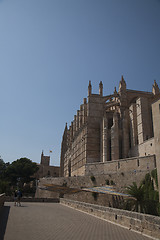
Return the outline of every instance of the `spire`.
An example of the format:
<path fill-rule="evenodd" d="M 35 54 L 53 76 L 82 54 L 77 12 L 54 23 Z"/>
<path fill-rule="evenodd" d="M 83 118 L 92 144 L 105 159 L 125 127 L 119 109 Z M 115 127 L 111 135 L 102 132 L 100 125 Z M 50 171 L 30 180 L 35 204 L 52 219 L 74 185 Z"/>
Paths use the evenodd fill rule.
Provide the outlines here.
<path fill-rule="evenodd" d="M 117 91 L 115 86 L 114 91 L 114 95 L 117 95 Z"/>
<path fill-rule="evenodd" d="M 125 92 L 126 90 L 126 83 L 123 77 L 123 76 L 122 74 L 121 80 L 119 84 L 119 92 Z"/>
<path fill-rule="evenodd" d="M 63 137 L 64 139 L 66 135 L 68 130 L 67 124 L 66 122 L 65 127 L 63 135 Z"/>
<path fill-rule="evenodd" d="M 154 80 L 154 84 L 152 86 L 152 92 L 155 96 L 156 95 L 160 93 L 160 90 L 157 83 L 156 84 L 156 80 Z"/>
<path fill-rule="evenodd" d="M 91 96 L 92 92 L 92 88 L 91 81 L 89 81 L 88 92 L 88 96 Z"/>
<path fill-rule="evenodd" d="M 40 164 L 43 164 L 44 154 L 43 153 L 43 149 L 41 155 L 41 160 Z"/>
<path fill-rule="evenodd" d="M 87 99 L 85 97 L 83 100 L 83 104 L 86 104 L 87 103 Z"/>
<path fill-rule="evenodd" d="M 100 81 L 99 86 L 99 95 L 102 96 L 103 96 L 103 85 L 102 81 Z"/>

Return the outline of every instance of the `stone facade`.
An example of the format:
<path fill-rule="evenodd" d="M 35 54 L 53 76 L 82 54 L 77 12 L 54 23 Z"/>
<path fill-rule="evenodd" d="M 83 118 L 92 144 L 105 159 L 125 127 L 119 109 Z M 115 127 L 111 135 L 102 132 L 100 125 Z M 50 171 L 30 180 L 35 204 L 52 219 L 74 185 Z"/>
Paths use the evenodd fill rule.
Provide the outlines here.
<path fill-rule="evenodd" d="M 50 156 L 44 156 L 43 151 L 42 152 L 41 156 L 41 160 L 40 164 L 37 164 L 39 169 L 38 171 L 35 175 L 35 176 L 38 180 L 39 178 L 52 176 L 53 177 L 59 177 L 59 175 L 60 167 L 54 166 L 50 166 Z"/>
<path fill-rule="evenodd" d="M 154 136 L 155 146 L 155 150 L 157 166 L 158 178 L 159 194 L 159 200 L 160 198 L 160 99 L 156 100 L 152 105 L 153 118 L 154 128 Z"/>
<path fill-rule="evenodd" d="M 125 80 L 122 76 L 119 86 L 118 93 L 115 87 L 113 95 L 103 96 L 103 85 L 100 81 L 99 88 L 99 94 L 92 94 L 92 88 L 91 81 L 89 81 L 88 92 L 88 99 L 84 98 L 83 103 L 68 128 L 66 123 L 61 146 L 60 176 L 81 176 L 86 175 L 87 164 L 93 164 L 101 163 L 103 166 L 106 163 L 113 162 L 116 160 L 131 158 L 136 157 L 143 157 L 156 154 L 156 148 L 153 128 L 154 110 L 152 113 L 152 103 L 159 101 L 160 97 L 160 90 L 155 80 L 154 82 L 152 92 L 139 91 L 127 89 Z M 93 175 L 98 174 L 98 173 L 95 167 Z M 156 128 L 160 129 L 158 123 Z M 128 162 L 132 165 L 131 161 Z M 159 120 L 159 115 L 157 117 Z"/>

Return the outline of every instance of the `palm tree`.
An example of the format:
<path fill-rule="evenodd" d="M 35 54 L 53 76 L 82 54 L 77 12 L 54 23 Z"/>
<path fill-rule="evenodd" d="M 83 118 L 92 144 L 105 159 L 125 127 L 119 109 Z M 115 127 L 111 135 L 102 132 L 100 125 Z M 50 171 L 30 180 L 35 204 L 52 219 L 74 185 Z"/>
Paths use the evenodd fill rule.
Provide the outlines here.
<path fill-rule="evenodd" d="M 139 188 L 135 182 L 133 182 L 133 184 L 128 187 L 127 188 L 127 193 L 132 197 L 128 199 L 127 204 L 127 208 L 130 208 L 130 210 L 143 213 L 145 212 L 145 190 L 143 185 L 140 185 Z"/>
<path fill-rule="evenodd" d="M 160 215 L 160 211 L 159 196 L 157 189 L 156 191 L 154 185 L 156 185 L 156 189 L 158 185 L 157 176 L 157 171 L 156 169 L 152 171 L 151 174 L 149 173 L 146 174 L 145 177 L 139 187 L 137 185 L 135 182 L 127 188 L 127 192 L 130 196 L 130 197 L 127 201 L 125 207 L 125 209 L 139 212 L 149 214 L 156 215 Z M 154 184 L 154 180 L 155 180 L 155 184 Z"/>

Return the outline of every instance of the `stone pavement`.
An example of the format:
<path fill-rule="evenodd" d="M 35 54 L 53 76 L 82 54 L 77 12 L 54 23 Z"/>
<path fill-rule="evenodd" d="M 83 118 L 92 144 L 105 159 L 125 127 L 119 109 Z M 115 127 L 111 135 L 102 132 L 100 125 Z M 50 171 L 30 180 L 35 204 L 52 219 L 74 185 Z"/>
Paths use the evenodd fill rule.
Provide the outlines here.
<path fill-rule="evenodd" d="M 23 202 L 21 207 L 15 207 L 13 203 L 5 203 L 5 206 L 1 212 L 0 217 L 0 240 L 118 240 L 148 240 L 150 239 L 138 233 L 136 233 L 116 225 L 107 222 L 98 218 L 62 205 L 57 203 L 27 203 Z"/>

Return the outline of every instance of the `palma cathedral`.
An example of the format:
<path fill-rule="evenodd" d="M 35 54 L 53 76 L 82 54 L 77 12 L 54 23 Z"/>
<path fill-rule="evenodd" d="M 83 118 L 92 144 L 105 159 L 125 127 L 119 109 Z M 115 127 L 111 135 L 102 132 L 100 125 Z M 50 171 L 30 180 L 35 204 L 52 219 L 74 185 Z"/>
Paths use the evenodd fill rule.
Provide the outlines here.
<path fill-rule="evenodd" d="M 142 157 L 155 155 L 155 156 L 159 154 L 160 144 L 159 140 L 155 140 L 155 135 L 160 133 L 160 90 L 155 80 L 153 84 L 151 92 L 132 90 L 127 88 L 123 75 L 120 81 L 118 91 L 115 86 L 113 94 L 105 96 L 103 96 L 103 83 L 99 82 L 99 94 L 92 93 L 92 86 L 91 81 L 89 81 L 88 92 L 88 97 L 83 99 L 83 104 L 81 104 L 79 109 L 70 125 L 65 127 L 61 145 L 60 176 L 70 177 L 71 176 L 83 176 L 87 173 L 85 171 L 87 164 L 112 162 L 112 161 L 137 157 Z"/>

